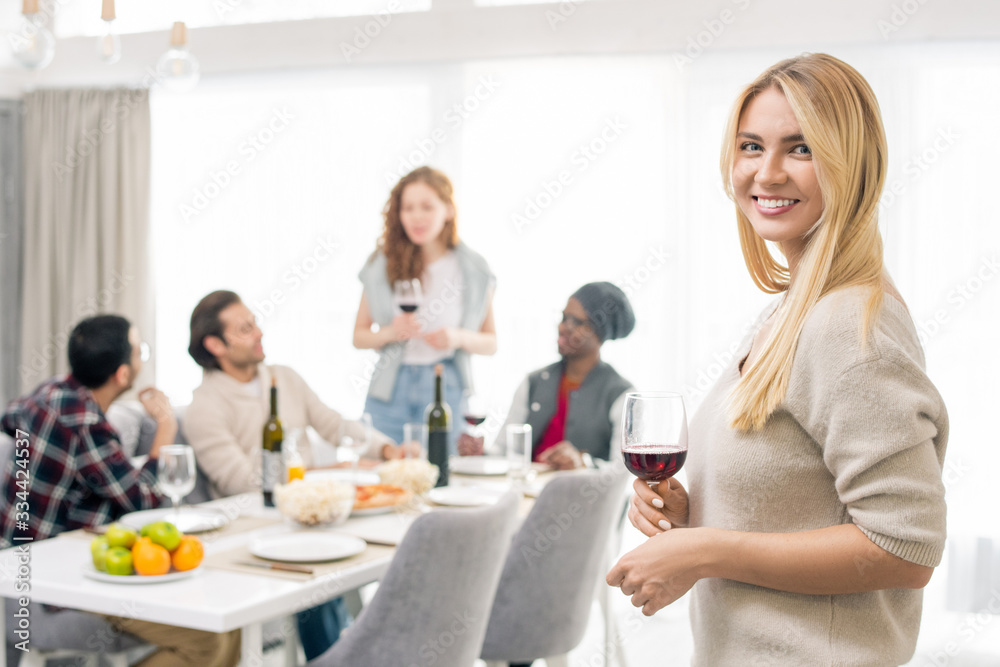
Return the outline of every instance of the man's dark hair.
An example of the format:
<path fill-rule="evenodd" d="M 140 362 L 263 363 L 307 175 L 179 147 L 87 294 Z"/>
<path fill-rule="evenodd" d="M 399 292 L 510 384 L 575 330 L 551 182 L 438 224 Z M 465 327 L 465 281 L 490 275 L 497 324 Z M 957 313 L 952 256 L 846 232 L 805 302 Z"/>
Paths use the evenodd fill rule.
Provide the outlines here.
<path fill-rule="evenodd" d="M 192 313 L 190 323 L 190 339 L 188 351 L 194 360 L 202 367 L 206 369 L 222 369 L 214 355 L 205 348 L 204 343 L 205 336 L 214 336 L 223 338 L 223 325 L 219 317 L 222 310 L 236 303 L 241 303 L 241 299 L 236 293 L 226 290 L 218 290 L 207 295 L 198 303 Z"/>
<path fill-rule="evenodd" d="M 127 319 L 116 315 L 99 315 L 82 320 L 74 328 L 68 341 L 68 359 L 72 375 L 86 387 L 93 389 L 104 385 L 120 366 L 130 364 L 133 347 L 128 338 L 131 325 Z"/>

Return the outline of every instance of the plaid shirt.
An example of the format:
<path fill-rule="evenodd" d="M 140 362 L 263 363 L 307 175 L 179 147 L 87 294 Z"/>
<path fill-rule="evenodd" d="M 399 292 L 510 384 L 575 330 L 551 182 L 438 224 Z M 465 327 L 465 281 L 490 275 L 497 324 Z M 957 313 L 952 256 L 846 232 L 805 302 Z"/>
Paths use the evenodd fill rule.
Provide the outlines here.
<path fill-rule="evenodd" d="M 71 376 L 53 379 L 39 386 L 32 394 L 12 402 L 0 421 L 0 427 L 15 440 L 12 465 L 3 481 L 4 487 L 0 499 L 0 544 L 10 546 L 14 536 L 44 539 L 69 530 L 104 524 L 129 512 L 157 507 L 162 499 L 155 478 L 156 459 L 151 459 L 140 469 L 133 468 L 122 449 L 118 434 L 107 420 L 91 392 Z"/>

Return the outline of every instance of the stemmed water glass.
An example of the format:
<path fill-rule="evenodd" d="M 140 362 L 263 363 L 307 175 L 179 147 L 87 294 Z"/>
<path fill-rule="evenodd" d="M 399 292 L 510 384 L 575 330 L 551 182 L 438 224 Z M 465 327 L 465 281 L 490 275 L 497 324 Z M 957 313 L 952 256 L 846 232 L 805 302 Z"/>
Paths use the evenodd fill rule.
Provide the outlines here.
<path fill-rule="evenodd" d="M 364 413 L 359 421 L 363 427 L 364 434 L 362 439 L 357 440 L 349 436 L 344 436 L 341 440 L 341 446 L 347 450 L 351 458 L 352 483 L 358 485 L 359 467 L 360 459 L 368 449 L 373 437 L 374 430 L 372 418 L 369 413 Z"/>
<path fill-rule="evenodd" d="M 393 290 L 395 302 L 404 313 L 413 313 L 417 310 L 422 299 L 422 287 L 419 279 L 414 278 L 409 280 L 398 280 L 394 282 Z"/>
<path fill-rule="evenodd" d="M 675 475 L 685 463 L 688 447 L 688 434 L 686 413 L 682 394 L 669 392 L 634 392 L 626 395 L 623 413 L 621 448 L 626 467 L 637 477 L 646 481 L 651 488 Z"/>
<path fill-rule="evenodd" d="M 174 444 L 161 447 L 158 456 L 157 469 L 158 483 L 164 494 L 171 498 L 175 516 L 179 516 L 180 502 L 182 498 L 194 490 L 196 482 L 196 466 L 193 450 L 189 445 Z"/>

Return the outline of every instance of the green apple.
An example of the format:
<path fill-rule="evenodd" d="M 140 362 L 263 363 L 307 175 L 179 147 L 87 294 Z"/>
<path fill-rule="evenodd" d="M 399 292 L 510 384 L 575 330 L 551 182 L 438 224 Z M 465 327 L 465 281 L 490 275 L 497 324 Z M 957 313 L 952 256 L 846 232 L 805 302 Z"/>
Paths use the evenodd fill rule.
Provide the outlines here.
<path fill-rule="evenodd" d="M 147 526 L 149 530 L 145 536 L 149 537 L 153 543 L 162 546 L 170 552 L 174 551 L 180 544 L 182 535 L 175 525 L 166 521 L 159 521 Z"/>
<path fill-rule="evenodd" d="M 123 525 L 118 523 L 114 523 L 109 526 L 105 533 L 108 543 L 112 547 L 123 547 L 130 550 L 138 538 L 136 531 Z"/>
<path fill-rule="evenodd" d="M 113 575 L 133 575 L 132 553 L 124 547 L 110 547 L 106 553 L 105 560 L 107 573 Z"/>
<path fill-rule="evenodd" d="M 102 536 L 93 538 L 90 547 L 94 566 L 97 570 L 102 572 L 106 571 L 106 555 L 110 547 L 106 537 Z"/>

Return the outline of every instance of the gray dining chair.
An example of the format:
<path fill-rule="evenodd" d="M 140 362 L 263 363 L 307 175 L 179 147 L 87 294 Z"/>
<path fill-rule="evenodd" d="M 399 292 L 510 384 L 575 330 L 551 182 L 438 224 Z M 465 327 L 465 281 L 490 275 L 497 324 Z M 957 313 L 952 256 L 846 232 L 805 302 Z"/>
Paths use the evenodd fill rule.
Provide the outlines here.
<path fill-rule="evenodd" d="M 605 575 L 607 542 L 619 517 L 623 490 L 627 477 L 623 469 L 610 468 L 602 470 L 591 470 L 561 475 L 546 484 L 525 521 L 515 536 L 502 573 L 480 657 L 488 664 L 525 663 L 544 658 L 550 667 L 568 664 L 567 653 L 580 643 L 586 630 L 596 587 Z"/>
<path fill-rule="evenodd" d="M 437 510 L 418 517 L 408 530 L 374 596 L 355 622 L 327 652 L 309 663 L 312 667 L 359 666 L 415 667 L 425 665 L 444 667 L 469 667 L 479 655 L 493 598 L 514 529 L 520 495 L 507 491 L 495 505 L 482 508 Z"/>

